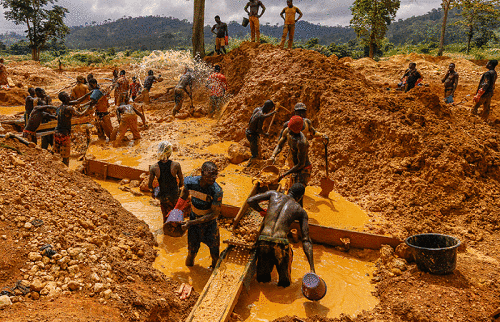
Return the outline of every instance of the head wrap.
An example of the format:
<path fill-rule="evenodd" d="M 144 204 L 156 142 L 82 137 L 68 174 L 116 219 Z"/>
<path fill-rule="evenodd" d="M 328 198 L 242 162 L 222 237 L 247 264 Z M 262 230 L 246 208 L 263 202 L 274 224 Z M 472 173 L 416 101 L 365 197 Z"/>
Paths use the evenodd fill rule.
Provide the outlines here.
<path fill-rule="evenodd" d="M 164 161 L 168 160 L 172 153 L 173 149 L 172 144 L 168 141 L 164 141 L 159 144 L 157 156 L 159 161 Z"/>
<path fill-rule="evenodd" d="M 303 128 L 303 118 L 299 116 L 296 115 L 292 117 L 288 123 L 288 127 L 292 132 L 297 134 L 301 132 Z"/>

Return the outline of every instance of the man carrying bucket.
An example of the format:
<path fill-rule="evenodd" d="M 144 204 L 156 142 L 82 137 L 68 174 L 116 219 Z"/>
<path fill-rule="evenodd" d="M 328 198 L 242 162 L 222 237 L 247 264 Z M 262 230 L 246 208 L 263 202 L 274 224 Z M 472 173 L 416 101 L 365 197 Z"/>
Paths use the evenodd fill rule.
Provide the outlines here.
<path fill-rule="evenodd" d="M 258 240 L 257 259 L 257 281 L 266 283 L 271 281 L 271 273 L 275 265 L 279 275 L 278 286 L 288 287 L 291 282 L 291 265 L 293 258 L 293 253 L 287 235 L 290 231 L 291 224 L 297 220 L 301 228 L 303 249 L 308 260 L 311 272 L 315 272 L 314 266 L 312 241 L 309 236 L 308 216 L 306 212 L 299 203 L 303 196 L 305 191 L 305 185 L 296 182 L 289 190 L 288 195 L 272 190 L 250 197 L 247 201 L 248 205 L 261 214 L 264 218 L 264 226 Z M 264 201 L 269 201 L 268 208 L 265 210 L 260 207 L 259 203 Z"/>
<path fill-rule="evenodd" d="M 266 9 L 260 0 L 250 0 L 243 9 L 248 13 L 251 32 L 251 41 L 254 42 L 260 43 L 260 32 L 259 19 L 264 13 Z M 260 6 L 262 10 L 260 16 L 258 13 Z M 250 11 L 247 9 L 250 8 Z"/>

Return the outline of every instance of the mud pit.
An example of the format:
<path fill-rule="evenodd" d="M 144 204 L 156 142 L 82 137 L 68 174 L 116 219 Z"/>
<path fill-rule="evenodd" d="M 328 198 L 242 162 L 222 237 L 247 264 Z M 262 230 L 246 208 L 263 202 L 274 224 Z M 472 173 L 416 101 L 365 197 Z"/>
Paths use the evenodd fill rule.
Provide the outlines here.
<path fill-rule="evenodd" d="M 500 305 L 498 236 L 500 207 L 498 139 L 499 135 L 498 92 L 493 98 L 493 109 L 489 124 L 470 114 L 470 102 L 455 107 L 441 103 L 442 90 L 439 79 L 450 60 L 418 55 L 395 57 L 378 63 L 367 59 L 355 61 L 327 58 L 311 51 L 300 50 L 286 51 L 267 45 L 245 44 L 224 57 L 209 58 L 209 62 L 221 64 L 230 84 L 232 97 L 219 124 L 203 119 L 171 120 L 168 116 L 173 105 L 162 93 L 163 84 L 155 85 L 150 96 L 158 99 L 146 109 L 151 127 L 141 133 L 145 139 L 139 144 L 131 142 L 116 151 L 101 143 L 93 144 L 89 153 L 110 161 L 144 168 L 152 163 L 155 143 L 164 138 L 181 140 L 174 158 L 180 161 L 186 174 L 200 166 L 203 160 L 212 159 L 225 168 L 218 180 L 226 191 L 238 186 L 237 197 L 225 195 L 225 201 L 240 206 L 251 186 L 249 179 L 258 169 L 245 169 L 228 163 L 223 153 L 229 141 L 238 142 L 244 138 L 244 130 L 252 110 L 270 97 L 290 110 L 296 102 L 303 101 L 308 107 L 308 115 L 316 128 L 330 136 L 329 166 L 335 189 L 326 202 L 314 196 L 317 188 L 308 188 L 305 207 L 314 223 L 398 236 L 404 238 L 415 233 L 436 232 L 458 236 L 466 245 L 466 251 L 459 253 L 457 268 L 452 275 L 434 276 L 419 272 L 412 262 L 401 269 L 394 265 L 396 259 L 375 261 L 373 252 L 351 250 L 347 253 L 314 245 L 318 272 L 327 282 L 329 292 L 324 300 L 316 304 L 304 301 L 297 283 L 308 267 L 299 244 L 294 246 L 293 287 L 285 290 L 276 288 L 275 282 L 268 285 L 252 282 L 250 294 L 243 292 L 232 319 L 253 321 L 258 319 L 282 321 L 309 321 L 490 321 L 490 315 Z M 186 243 L 184 239 L 158 239 L 160 256 L 153 266 L 178 282 L 190 282 L 198 292 L 209 278 L 208 266 L 210 262 L 208 251 L 203 246 L 192 270 L 183 265 Z M 153 230 L 160 227 L 159 209 L 150 205 L 148 197 L 135 197 L 118 189 L 116 183 L 100 183 L 138 217 L 146 221 Z M 416 61 L 428 86 L 403 94 L 386 88 L 392 88 L 410 61 Z M 465 61 L 456 61 L 461 78 L 456 101 L 474 93 L 482 68 Z M 318 184 L 324 173 L 323 146 L 313 141 L 310 156 L 313 163 L 312 184 Z M 275 126 L 269 138 L 262 137 L 263 157 L 269 157 L 280 128 Z M 0 312 L 0 317 L 11 317 L 28 308 L 19 305 Z M 207 109 L 206 92 L 195 93 L 195 106 Z M 208 125 L 209 136 L 204 130 L 195 138 L 187 136 L 201 124 Z M 49 82 L 60 88 L 64 80 L 47 72 Z M 274 123 L 279 125 L 291 116 L 280 110 Z M 105 312 L 113 319 L 116 306 L 107 303 Z M 334 280 L 326 280 L 333 268 L 348 275 L 335 274 Z M 146 309 L 137 311 L 143 320 L 146 312 L 158 312 L 146 305 Z M 109 77 L 110 69 L 94 70 L 101 77 Z M 45 300 L 31 301 L 39 310 Z M 346 285 L 345 296 L 335 290 Z M 75 77 L 79 71 L 68 71 L 67 76 Z M 78 297 L 70 297 L 69 302 L 78 303 Z M 330 211 L 331 216 L 322 216 L 323 211 Z M 177 303 L 174 295 L 167 302 Z M 188 305 L 194 305 L 195 293 Z M 337 318 L 343 312 L 351 316 Z M 367 294 L 374 290 L 376 298 Z"/>

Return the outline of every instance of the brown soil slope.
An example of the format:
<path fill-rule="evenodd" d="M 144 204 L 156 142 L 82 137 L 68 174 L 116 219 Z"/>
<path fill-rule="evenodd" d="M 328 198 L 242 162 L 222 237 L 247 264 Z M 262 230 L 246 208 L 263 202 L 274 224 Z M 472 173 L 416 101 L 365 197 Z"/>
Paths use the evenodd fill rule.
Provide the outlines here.
<path fill-rule="evenodd" d="M 192 295 L 189 301 L 180 301 L 173 293 L 179 286 L 151 267 L 156 255 L 153 247 L 156 243 L 147 225 L 122 208 L 120 204 L 106 191 L 97 184 L 79 173 L 68 171 L 66 167 L 49 153 L 36 148 L 28 148 L 11 139 L 0 140 L 0 254 L 0 288 L 14 295 L 12 306 L 0 311 L 0 321 L 56 321 L 122 321 L 126 320 L 159 321 L 178 321 L 184 319 L 197 297 Z M 50 258 L 40 248 L 49 243 L 57 253 Z"/>

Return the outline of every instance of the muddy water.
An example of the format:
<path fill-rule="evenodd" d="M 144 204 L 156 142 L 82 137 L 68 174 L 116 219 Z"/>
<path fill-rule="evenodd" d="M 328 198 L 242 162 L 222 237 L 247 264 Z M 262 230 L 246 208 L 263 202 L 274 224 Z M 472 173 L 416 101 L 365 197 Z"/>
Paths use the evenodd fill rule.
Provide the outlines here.
<path fill-rule="evenodd" d="M 273 282 L 261 285 L 254 280 L 250 286 L 250 291 L 243 290 L 234 311 L 246 321 L 268 321 L 284 315 L 310 316 L 315 314 L 326 317 L 338 317 L 340 313 L 354 315 L 364 310 L 371 310 L 377 303 L 377 299 L 371 295 L 375 288 L 368 282 L 375 268 L 373 263 L 355 258 L 327 246 L 314 245 L 314 255 L 316 271 L 325 281 L 328 287 L 327 295 L 319 302 L 311 302 L 304 298 L 301 292 L 301 277 L 310 270 L 300 243 L 293 245 L 294 257 L 292 268 L 292 285 L 285 289 L 277 286 L 277 274 L 273 271 Z M 202 244 L 193 267 L 186 267 L 184 263 L 187 252 L 187 236 L 176 238 L 160 235 L 156 237 L 159 245 L 159 255 L 153 266 L 167 275 L 179 281 L 193 285 L 196 291 L 201 293 L 212 272 L 207 268 L 211 263 L 208 248 Z M 97 159 L 123 165 L 137 167 L 145 170 L 156 161 L 154 157 L 158 141 L 168 139 L 175 144 L 206 146 L 206 136 L 200 135 L 208 126 L 200 122 L 201 130 L 194 136 L 188 134 L 183 136 L 161 135 L 154 141 L 148 140 L 130 142 L 120 149 L 110 148 L 108 144 L 91 145 L 88 153 L 94 155 Z M 360 229 L 368 222 L 369 217 L 360 208 L 344 199 L 333 191 L 327 199 L 318 196 L 320 187 L 307 187 L 304 205 L 312 223 L 339 228 Z M 125 208 L 150 225 L 151 230 L 155 231 L 161 227 L 161 212 L 159 208 L 152 205 L 150 196 L 134 197 L 131 193 L 120 190 L 117 181 L 96 181 L 113 195 Z M 241 206 L 252 189 L 252 178 L 242 173 L 243 168 L 236 165 L 230 165 L 221 172 L 217 181 L 224 190 L 224 203 L 236 206 Z M 172 158 L 179 161 L 185 175 L 202 165 L 204 160 L 174 151 Z M 214 143 L 200 149 L 197 153 L 225 154 L 231 142 Z M 229 238 L 231 233 L 221 228 L 221 241 Z M 227 244 L 221 243 L 221 251 Z M 184 123 L 189 126 L 193 123 Z"/>
<path fill-rule="evenodd" d="M 14 115 L 19 113 L 24 112 L 25 109 L 24 106 L 0 106 L 0 114 L 3 115 Z"/>

